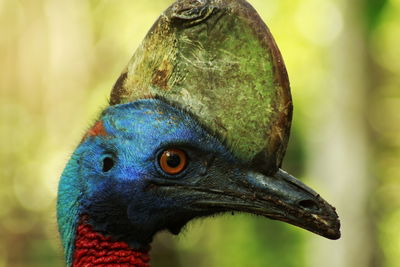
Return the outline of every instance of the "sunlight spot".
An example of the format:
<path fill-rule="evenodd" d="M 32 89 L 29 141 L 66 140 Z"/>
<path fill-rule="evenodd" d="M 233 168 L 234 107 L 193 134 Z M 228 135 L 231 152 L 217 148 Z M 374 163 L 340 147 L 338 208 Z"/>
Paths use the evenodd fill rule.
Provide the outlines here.
<path fill-rule="evenodd" d="M 275 0 L 269 0 L 267 1 L 263 0 L 259 0 L 257 1 L 253 1 L 251 2 L 252 6 L 256 9 L 265 22 L 271 21 L 277 13 L 278 10 L 281 3 L 281 1 Z"/>
<path fill-rule="evenodd" d="M 394 72 L 398 72 L 400 69 L 400 55 L 398 52 L 398 45 L 400 41 L 400 34 L 399 19 L 392 17 L 384 23 L 381 24 L 373 35 L 372 44 L 372 56 L 375 61 L 382 66 L 387 69 Z"/>
<path fill-rule="evenodd" d="M 398 223 L 400 220 L 400 212 L 398 211 L 387 215 L 387 217 L 384 221 L 380 223 L 379 228 L 382 233 L 382 238 L 381 242 L 386 245 L 382 248 L 386 256 L 391 255 L 397 255 L 400 250 L 400 231 L 398 227 Z M 393 260 L 393 257 L 386 257 L 388 258 L 390 263 L 392 263 L 387 266 L 398 266 L 393 264 L 393 262 L 390 262 L 390 260 Z"/>
<path fill-rule="evenodd" d="M 50 205 L 54 204 L 54 198 L 46 189 L 44 185 L 43 177 L 39 177 L 42 163 L 36 162 L 27 163 L 17 171 L 19 172 L 14 176 L 13 182 L 15 195 L 22 206 L 26 209 L 32 211 L 42 211 L 48 209 Z"/>
<path fill-rule="evenodd" d="M 49 156 L 46 160 L 46 164 L 43 164 L 41 172 L 41 178 L 43 185 L 43 190 L 53 198 L 55 199 L 57 195 L 58 186 L 58 182 L 66 163 L 66 156 L 63 150 L 60 152 L 56 151 L 52 151 Z"/>
<path fill-rule="evenodd" d="M 338 37 L 343 28 L 343 18 L 341 13 L 338 8 L 333 2 L 325 0 L 307 0 L 300 5 L 295 17 L 297 29 L 300 32 L 302 36 L 311 42 L 318 45 L 328 45 Z"/>

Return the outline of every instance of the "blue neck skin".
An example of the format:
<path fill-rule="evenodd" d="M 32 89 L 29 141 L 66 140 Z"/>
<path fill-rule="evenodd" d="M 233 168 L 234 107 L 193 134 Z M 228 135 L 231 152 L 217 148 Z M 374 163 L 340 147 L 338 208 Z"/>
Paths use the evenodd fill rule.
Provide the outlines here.
<path fill-rule="evenodd" d="M 164 210 L 173 209 L 179 204 L 162 197 L 151 195 L 145 191 L 145 182 L 148 177 L 159 177 L 159 171 L 155 161 L 160 150 L 173 146 L 194 147 L 206 152 L 210 151 L 230 161 L 234 160 L 231 155 L 218 140 L 203 129 L 195 119 L 183 111 L 156 99 L 146 99 L 127 104 L 112 106 L 106 109 L 99 118 L 103 125 L 106 135 L 90 136 L 86 137 L 74 152 L 61 177 L 59 185 L 57 208 L 58 224 L 67 263 L 69 267 L 72 261 L 76 228 L 79 219 L 82 214 L 88 214 L 92 224 L 96 230 L 107 233 L 111 233 L 114 237 L 124 239 L 133 247 L 142 247 L 148 245 L 154 233 L 163 229 L 171 229 L 175 226 L 162 224 L 164 217 L 168 217 Z M 114 159 L 114 167 L 105 173 L 103 164 L 106 157 Z M 191 215 L 186 215 L 182 222 L 176 221 L 176 231 L 189 219 Z M 193 171 L 189 167 L 187 172 Z"/>

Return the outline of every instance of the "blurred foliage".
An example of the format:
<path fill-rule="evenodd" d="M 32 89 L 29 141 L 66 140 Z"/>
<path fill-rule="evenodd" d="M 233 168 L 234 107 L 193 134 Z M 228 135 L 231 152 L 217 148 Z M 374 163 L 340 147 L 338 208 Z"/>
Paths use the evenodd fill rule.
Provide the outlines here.
<path fill-rule="evenodd" d="M 368 31 L 373 29 L 382 22 L 382 20 L 381 16 L 385 8 L 385 7 L 389 1 L 387 0 L 368 0 L 370 1 L 365 1 L 365 8 L 367 27 Z"/>
<path fill-rule="evenodd" d="M 106 106 L 109 91 L 135 49 L 158 16 L 172 1 L 164 0 L 87 0 L 22 0 L 16 1 L 0 0 L 0 166 L 0 266 L 63 266 L 61 250 L 56 229 L 55 204 L 58 178 L 70 154 L 97 113 Z M 317 138 L 323 123 L 335 125 L 329 118 L 335 118 L 337 110 L 327 92 L 335 89 L 335 82 L 343 79 L 332 71 L 333 62 L 343 51 L 337 48 L 337 41 L 348 31 L 349 5 L 363 13 L 354 19 L 364 37 L 359 44 L 360 50 L 365 49 L 365 72 L 361 78 L 367 85 L 364 90 L 365 95 L 353 96 L 355 103 L 365 98 L 361 121 L 352 121 L 349 114 L 349 124 L 365 126 L 368 149 L 365 184 L 356 184 L 355 190 L 366 187 L 368 191 L 368 201 L 361 202 L 371 217 L 358 218 L 363 221 L 372 221 L 373 229 L 365 234 L 370 236 L 375 255 L 355 255 L 351 257 L 370 257 L 371 266 L 397 267 L 400 256 L 400 231 L 397 226 L 400 219 L 400 111 L 400 52 L 400 0 L 369 0 L 350 2 L 335 0 L 250 0 L 269 26 L 277 41 L 287 65 L 291 80 L 295 109 L 292 137 L 284 167 L 297 176 L 304 178 L 334 204 L 341 203 L 340 194 L 346 191 L 341 185 L 326 188 L 311 171 L 320 152 L 315 149 L 326 142 L 336 142 L 334 136 L 330 139 Z M 261 266 L 290 267 L 311 266 L 316 255 L 310 248 L 311 234 L 291 226 L 257 217 L 244 215 L 224 216 L 191 223 L 179 238 L 162 233 L 157 237 L 152 255 L 154 266 Z M 354 223 L 344 216 L 342 222 L 344 226 Z M 340 216 L 347 211 L 338 209 Z M 355 140 L 359 138 L 356 133 L 351 137 Z M 357 158 L 352 158 L 352 163 L 357 164 Z M 332 244 L 324 240 L 323 245 Z M 357 76 L 350 72 L 348 77 Z M 348 242 L 345 235 L 342 242 Z"/>
<path fill-rule="evenodd" d="M 400 218 L 400 195 L 398 194 L 400 187 L 400 114 L 400 56 L 398 46 L 400 39 L 400 1 L 396 0 L 387 1 L 380 15 L 380 23 L 376 26 L 371 34 L 371 60 L 376 64 L 370 73 L 375 77 L 374 87 L 371 91 L 370 103 L 371 107 L 368 113 L 369 124 L 371 128 L 371 134 L 374 141 L 374 174 L 377 179 L 376 186 L 373 191 L 371 205 L 377 217 L 377 228 L 379 244 L 382 251 L 382 266 L 394 267 L 399 266 L 400 250 L 400 232 L 398 225 Z"/>

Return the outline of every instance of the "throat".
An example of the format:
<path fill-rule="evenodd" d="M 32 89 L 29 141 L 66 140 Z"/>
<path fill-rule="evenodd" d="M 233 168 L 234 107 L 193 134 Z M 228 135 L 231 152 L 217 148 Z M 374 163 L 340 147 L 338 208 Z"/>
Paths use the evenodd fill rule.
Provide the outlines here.
<path fill-rule="evenodd" d="M 93 230 L 91 226 L 85 222 L 82 222 L 78 225 L 75 240 L 75 249 L 73 255 L 73 260 L 72 267 L 106 266 L 123 267 L 150 267 L 149 261 L 150 261 L 148 250 L 135 250 L 130 248 L 127 243 L 113 240 L 112 237 L 105 236 Z"/>

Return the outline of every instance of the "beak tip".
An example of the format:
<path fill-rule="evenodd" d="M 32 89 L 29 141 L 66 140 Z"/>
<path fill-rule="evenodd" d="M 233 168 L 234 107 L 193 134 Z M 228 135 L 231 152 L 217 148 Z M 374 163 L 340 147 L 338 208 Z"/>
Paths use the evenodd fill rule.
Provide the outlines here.
<path fill-rule="evenodd" d="M 333 240 L 337 240 L 341 238 L 341 232 L 339 228 L 335 229 L 330 229 L 326 236 L 324 237 L 328 237 L 326 238 Z"/>
<path fill-rule="evenodd" d="M 340 227 L 341 227 L 339 219 L 337 217 L 337 220 L 335 224 L 330 228 L 328 230 L 325 236 L 327 238 L 333 240 L 337 240 L 341 238 L 341 234 Z"/>
<path fill-rule="evenodd" d="M 333 240 L 337 240 L 341 238 L 341 232 L 339 231 L 334 233 L 333 233 L 327 237 L 330 239 Z"/>

